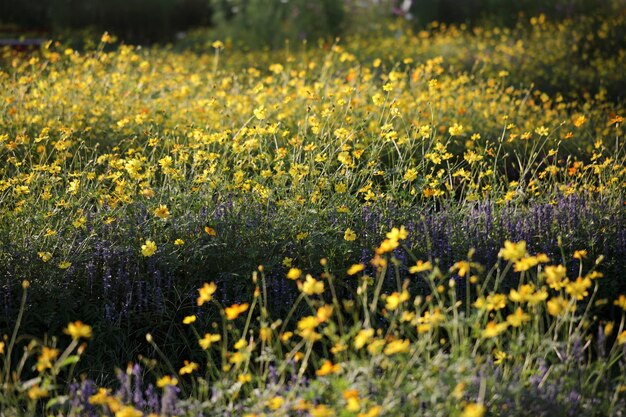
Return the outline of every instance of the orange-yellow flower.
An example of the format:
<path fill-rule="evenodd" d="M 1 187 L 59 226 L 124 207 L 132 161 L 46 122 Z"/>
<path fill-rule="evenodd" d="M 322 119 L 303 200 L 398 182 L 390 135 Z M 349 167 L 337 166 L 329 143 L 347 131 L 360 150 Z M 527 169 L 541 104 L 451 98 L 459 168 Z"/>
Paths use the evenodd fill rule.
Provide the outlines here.
<path fill-rule="evenodd" d="M 326 360 L 322 365 L 316 372 L 317 377 L 318 376 L 326 376 L 326 375 L 338 373 L 341 369 L 341 365 L 339 364 L 333 364 L 330 360 Z"/>
<path fill-rule="evenodd" d="M 198 289 L 199 295 L 197 299 L 197 305 L 202 306 L 206 302 L 212 301 L 212 297 L 215 292 L 217 288 L 216 284 L 213 282 L 209 283 L 204 283 L 202 288 Z"/>
<path fill-rule="evenodd" d="M 250 304 L 246 303 L 242 303 L 244 304 L 234 304 L 231 306 L 224 309 L 225 313 L 228 320 L 234 320 L 241 314 L 248 310 Z"/>
<path fill-rule="evenodd" d="M 73 323 L 69 323 L 67 327 L 63 332 L 69 335 L 75 340 L 82 338 L 88 339 L 92 337 L 92 330 L 91 326 L 85 324 L 80 321 L 77 321 Z"/>

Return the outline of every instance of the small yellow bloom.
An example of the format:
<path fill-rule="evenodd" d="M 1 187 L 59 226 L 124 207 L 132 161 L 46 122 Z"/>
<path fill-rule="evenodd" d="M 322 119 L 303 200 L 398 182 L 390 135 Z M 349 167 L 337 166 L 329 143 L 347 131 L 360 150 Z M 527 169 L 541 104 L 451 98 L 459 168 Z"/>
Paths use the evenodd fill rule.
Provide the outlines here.
<path fill-rule="evenodd" d="M 376 405 L 364 413 L 360 413 L 356 416 L 359 417 L 378 417 L 380 414 L 382 409 L 380 406 Z"/>
<path fill-rule="evenodd" d="M 179 246 L 185 245 L 183 244 L 185 243 L 183 239 L 182 239 L 179 238 L 174 241 L 174 245 Z"/>
<path fill-rule="evenodd" d="M 547 284 L 553 289 L 557 291 L 565 287 L 568 282 L 566 275 L 567 273 L 565 266 L 561 265 L 555 266 L 546 266 L 544 270 L 544 275 L 546 279 Z"/>
<path fill-rule="evenodd" d="M 154 210 L 154 215 L 159 218 L 162 219 L 167 219 L 170 215 L 170 213 L 168 209 L 165 205 L 161 205 Z"/>
<path fill-rule="evenodd" d="M 42 372 L 46 369 L 52 368 L 52 362 L 57 358 L 60 353 L 58 349 L 51 348 L 44 346 L 40 355 L 38 358 L 36 368 L 38 372 Z"/>
<path fill-rule="evenodd" d="M 505 322 L 501 323 L 497 323 L 491 320 L 483 330 L 481 334 L 483 338 L 492 338 L 497 336 L 505 331 L 509 324 Z"/>
<path fill-rule="evenodd" d="M 217 233 L 215 229 L 209 226 L 205 226 L 204 230 L 206 234 L 208 234 L 210 236 L 217 236 Z"/>
<path fill-rule="evenodd" d="M 619 307 L 625 311 L 626 311 L 626 295 L 620 295 L 617 300 L 614 301 L 614 305 Z"/>
<path fill-rule="evenodd" d="M 461 412 L 461 417 L 482 417 L 485 413 L 485 407 L 481 404 L 475 403 L 471 403 L 466 405 L 462 413 Z"/>
<path fill-rule="evenodd" d="M 363 264 L 354 264 L 347 270 L 347 274 L 351 276 L 356 274 L 364 270 L 365 269 L 365 265 Z"/>
<path fill-rule="evenodd" d="M 148 240 L 144 242 L 146 243 L 141 246 L 141 251 L 143 256 L 145 257 L 149 257 L 153 256 L 157 249 L 157 246 L 154 241 Z"/>
<path fill-rule="evenodd" d="M 508 323 L 513 327 L 518 327 L 522 325 L 524 323 L 530 321 L 531 317 L 520 308 L 518 307 L 515 312 L 515 313 L 512 314 L 507 316 L 507 323 Z"/>
<path fill-rule="evenodd" d="M 199 296 L 197 299 L 197 306 L 201 306 L 206 302 L 212 301 L 212 297 L 215 292 L 217 288 L 216 284 L 212 282 L 210 283 L 205 283 L 203 287 L 199 289 L 198 288 Z"/>
<path fill-rule="evenodd" d="M 199 367 L 197 363 L 185 360 L 184 362 L 184 366 L 180 368 L 179 373 L 181 375 L 190 374 L 197 370 Z"/>
<path fill-rule="evenodd" d="M 67 261 L 63 261 L 59 263 L 58 267 L 61 269 L 68 269 L 72 264 L 71 262 Z"/>
<path fill-rule="evenodd" d="M 184 317 L 183 322 L 183 324 L 191 324 L 195 322 L 197 318 L 195 315 L 192 315 Z"/>
<path fill-rule="evenodd" d="M 295 280 L 299 278 L 302 274 L 302 272 L 300 269 L 296 268 L 290 268 L 290 269 L 287 274 L 287 278 L 291 280 Z"/>
<path fill-rule="evenodd" d="M 369 342 L 374 335 L 374 330 L 372 329 L 363 329 L 354 337 L 354 341 L 353 344 L 356 350 L 360 350 L 363 346 Z"/>
<path fill-rule="evenodd" d="M 203 338 L 198 341 L 201 347 L 205 350 L 209 349 L 212 344 L 221 340 L 221 335 L 219 334 L 214 334 L 206 333 Z"/>
<path fill-rule="evenodd" d="M 325 376 L 330 374 L 334 374 L 338 373 L 341 369 L 341 365 L 339 364 L 333 364 L 330 360 L 326 360 L 322 365 L 316 372 L 317 377 L 318 376 Z"/>
<path fill-rule="evenodd" d="M 270 410 L 275 411 L 279 409 L 284 403 L 284 398 L 280 396 L 276 396 L 266 401 L 266 405 Z"/>
<path fill-rule="evenodd" d="M 142 417 L 143 413 L 140 411 L 131 406 L 123 406 L 120 410 L 115 413 L 115 417 Z"/>
<path fill-rule="evenodd" d="M 38 399 L 47 397 L 49 394 L 48 390 L 40 388 L 37 384 L 28 390 L 27 394 L 29 398 L 30 399 L 34 401 L 34 400 L 38 400 Z"/>
<path fill-rule="evenodd" d="M 158 379 L 157 379 L 156 383 L 158 388 L 163 388 L 167 386 L 175 386 L 179 383 L 178 382 L 177 378 L 174 378 L 168 375 L 166 375 L 162 377 Z"/>
<path fill-rule="evenodd" d="M 570 282 L 566 285 L 565 290 L 569 295 L 579 300 L 583 299 L 589 295 L 587 289 L 591 287 L 592 283 L 590 279 L 586 278 L 578 277 L 575 282 Z"/>
<path fill-rule="evenodd" d="M 231 306 L 224 309 L 226 315 L 228 320 L 234 320 L 241 314 L 248 310 L 250 304 L 246 303 L 242 303 L 244 304 L 234 304 Z"/>
<path fill-rule="evenodd" d="M 510 262 L 514 262 L 526 256 L 527 254 L 526 246 L 526 242 L 522 241 L 515 243 L 507 240 L 504 244 L 504 248 L 499 251 L 498 256 Z"/>
<path fill-rule="evenodd" d="M 626 330 L 624 331 L 623 331 L 618 335 L 616 340 L 618 345 L 621 345 L 626 343 Z"/>
<path fill-rule="evenodd" d="M 109 399 L 109 390 L 108 390 L 104 388 L 99 388 L 98 392 L 94 395 L 90 396 L 88 402 L 93 405 L 102 405 L 106 404 Z"/>
<path fill-rule="evenodd" d="M 390 356 L 399 353 L 405 353 L 409 352 L 410 348 L 410 342 L 407 338 L 403 340 L 395 340 L 391 342 L 385 347 L 384 352 L 385 355 Z"/>
<path fill-rule="evenodd" d="M 335 413 L 333 409 L 328 407 L 324 404 L 320 404 L 309 410 L 311 417 L 334 417 Z"/>
<path fill-rule="evenodd" d="M 69 323 L 67 328 L 63 332 L 69 335 L 75 340 L 82 338 L 88 339 L 92 337 L 92 330 L 91 326 L 85 324 L 80 321 L 77 321 L 73 323 Z"/>
<path fill-rule="evenodd" d="M 420 260 L 415 265 L 409 268 L 409 273 L 414 274 L 421 272 L 428 271 L 432 270 L 432 264 L 429 260 L 425 262 Z"/>
<path fill-rule="evenodd" d="M 574 258 L 580 260 L 581 260 L 587 257 L 588 253 L 587 250 L 576 250 L 573 255 Z"/>
<path fill-rule="evenodd" d="M 344 233 L 344 240 L 348 241 L 352 241 L 356 240 L 357 236 L 355 232 L 352 230 L 353 229 L 347 228 Z"/>
<path fill-rule="evenodd" d="M 546 306 L 549 314 L 556 317 L 567 310 L 569 303 L 563 297 L 559 296 L 560 297 L 555 297 L 547 301 Z"/>
<path fill-rule="evenodd" d="M 391 294 L 386 297 L 386 309 L 393 310 L 397 309 L 399 305 L 403 302 L 409 300 L 409 293 L 405 290 L 400 293 L 395 292 Z"/>
<path fill-rule="evenodd" d="M 324 282 L 315 280 L 311 275 L 307 275 L 305 281 L 302 285 L 302 292 L 308 295 L 321 294 L 324 292 Z"/>

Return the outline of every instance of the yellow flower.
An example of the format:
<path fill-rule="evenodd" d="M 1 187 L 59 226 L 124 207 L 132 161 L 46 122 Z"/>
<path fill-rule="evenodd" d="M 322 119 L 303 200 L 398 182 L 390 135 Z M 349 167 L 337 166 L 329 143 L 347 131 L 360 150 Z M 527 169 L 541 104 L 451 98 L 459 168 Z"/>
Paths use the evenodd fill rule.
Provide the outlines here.
<path fill-rule="evenodd" d="M 140 411 L 131 406 L 123 406 L 120 410 L 115 413 L 115 417 L 142 417 L 143 413 Z"/>
<path fill-rule="evenodd" d="M 557 291 L 565 287 L 568 282 L 566 275 L 567 271 L 564 265 L 558 265 L 556 266 L 546 266 L 544 270 L 544 275 L 546 279 L 547 284 L 553 289 Z"/>
<path fill-rule="evenodd" d="M 432 270 L 432 265 L 430 261 L 428 261 L 424 262 L 420 260 L 418 261 L 417 261 L 416 265 L 409 268 L 409 272 L 412 274 L 415 274 L 420 272 Z"/>
<path fill-rule="evenodd" d="M 401 303 L 408 300 L 409 296 L 408 292 L 405 290 L 401 293 L 399 293 L 395 292 L 387 296 L 386 301 L 386 309 L 390 310 L 394 310 L 397 309 L 400 304 Z"/>
<path fill-rule="evenodd" d="M 174 241 L 174 245 L 178 246 L 182 246 L 184 244 L 184 240 L 179 238 Z"/>
<path fill-rule="evenodd" d="M 221 340 L 221 335 L 217 334 L 214 334 L 206 333 L 203 338 L 199 340 L 199 343 L 201 347 L 205 350 L 209 349 L 212 344 Z"/>
<path fill-rule="evenodd" d="M 202 288 L 198 289 L 199 295 L 197 299 L 197 305 L 202 306 L 206 302 L 212 301 L 212 297 L 215 292 L 217 288 L 216 283 L 210 282 L 212 283 L 204 283 Z"/>
<path fill-rule="evenodd" d="M 40 388 L 37 384 L 28 390 L 27 394 L 29 398 L 30 399 L 34 401 L 34 400 L 38 400 L 38 399 L 47 397 L 49 394 L 48 390 Z"/>
<path fill-rule="evenodd" d="M 505 322 L 501 323 L 497 323 L 493 321 L 490 321 L 480 335 L 485 338 L 492 338 L 497 336 L 505 331 L 509 324 Z"/>
<path fill-rule="evenodd" d="M 144 242 L 146 243 L 141 246 L 141 250 L 142 254 L 144 257 L 148 257 L 153 256 L 157 249 L 157 246 L 154 241 L 148 240 Z"/>
<path fill-rule="evenodd" d="M 250 382 L 252 380 L 252 376 L 248 373 L 241 373 L 243 374 L 239 374 L 237 378 L 238 382 L 242 383 L 243 384 Z"/>
<path fill-rule="evenodd" d="M 191 324 L 195 322 L 197 318 L 195 315 L 192 315 L 184 317 L 183 322 L 183 324 Z"/>
<path fill-rule="evenodd" d="M 360 350 L 364 345 L 368 343 L 373 336 L 374 334 L 374 330 L 372 329 L 362 329 L 364 330 L 360 330 L 358 334 L 354 337 L 354 341 L 353 343 L 354 347 L 356 350 Z"/>
<path fill-rule="evenodd" d="M 506 361 L 507 355 L 506 353 L 502 351 L 497 350 L 495 351 L 494 352 L 494 363 L 496 364 L 500 364 L 504 362 L 505 359 Z"/>
<path fill-rule="evenodd" d="M 401 225 L 399 229 L 395 227 L 389 232 L 386 235 L 387 239 L 394 240 L 394 241 L 403 240 L 407 238 L 408 236 L 408 232 L 405 228 L 405 227 Z"/>
<path fill-rule="evenodd" d="M 333 364 L 330 360 L 326 360 L 322 365 L 316 372 L 317 377 L 318 376 L 326 376 L 326 375 L 338 373 L 341 369 L 341 365 L 339 364 Z"/>
<path fill-rule="evenodd" d="M 302 290 L 306 295 L 322 294 L 324 291 L 324 283 L 320 281 L 315 280 L 311 275 L 307 275 L 305 281 L 302 285 Z"/>
<path fill-rule="evenodd" d="M 586 258 L 588 253 L 587 250 L 576 250 L 573 255 L 574 258 L 580 260 Z"/>
<path fill-rule="evenodd" d="M 217 233 L 215 229 L 209 226 L 205 226 L 204 230 L 206 234 L 208 234 L 210 236 L 217 236 Z"/>
<path fill-rule="evenodd" d="M 347 401 L 346 410 L 353 413 L 359 411 L 361 407 L 358 390 L 353 389 L 345 390 L 342 394 L 343 398 Z"/>
<path fill-rule="evenodd" d="M 335 416 L 335 413 L 333 409 L 329 408 L 326 405 L 320 404 L 309 410 L 311 417 L 331 417 Z"/>
<path fill-rule="evenodd" d="M 355 232 L 352 230 L 353 229 L 347 228 L 344 233 L 344 240 L 348 241 L 352 241 L 356 240 L 357 236 Z"/>
<path fill-rule="evenodd" d="M 92 330 L 91 326 L 85 324 L 80 321 L 77 321 L 73 323 L 69 323 L 67 328 L 63 332 L 69 335 L 75 340 L 82 338 L 88 339 L 92 337 Z"/>
<path fill-rule="evenodd" d="M 290 269 L 287 274 L 287 278 L 292 280 L 296 280 L 297 279 L 302 275 L 302 271 L 300 269 L 296 268 L 290 268 Z"/>
<path fill-rule="evenodd" d="M 234 304 L 231 306 L 224 309 L 226 315 L 228 320 L 234 320 L 241 314 L 248 310 L 249 305 L 248 303 L 244 303 L 242 304 Z"/>
<path fill-rule="evenodd" d="M 211 46 L 215 49 L 220 49 L 224 48 L 224 43 L 222 41 L 218 40 L 217 40 L 213 42 L 212 42 Z"/>
<path fill-rule="evenodd" d="M 527 255 L 526 246 L 526 242 L 522 240 L 522 241 L 515 243 L 507 240 L 504 244 L 504 248 L 500 249 L 498 256 L 510 262 L 514 262 L 526 256 Z"/>
<path fill-rule="evenodd" d="M 154 215 L 157 217 L 161 219 L 168 219 L 166 218 L 170 216 L 170 213 L 168 209 L 165 205 L 160 205 L 159 207 L 154 210 Z"/>
<path fill-rule="evenodd" d="M 530 321 L 531 317 L 520 308 L 518 307 L 515 312 L 515 313 L 512 314 L 507 316 L 507 323 L 514 327 L 518 327 L 522 325 L 524 323 Z"/>
<path fill-rule="evenodd" d="M 42 372 L 46 369 L 52 368 L 52 361 L 58 357 L 59 353 L 59 349 L 50 348 L 45 346 L 42 348 L 42 352 L 38 358 L 36 368 L 38 372 Z"/>
<path fill-rule="evenodd" d="M 405 353 L 409 351 L 410 347 L 410 342 L 407 338 L 403 340 L 395 340 L 391 342 L 385 347 L 384 352 L 385 355 L 390 356 L 399 353 Z"/>
<path fill-rule="evenodd" d="M 365 413 L 360 413 L 356 416 L 359 417 L 377 417 L 379 416 L 382 409 L 380 406 L 376 405 L 377 406 L 374 406 L 369 410 Z"/>
<path fill-rule="evenodd" d="M 199 366 L 198 365 L 197 363 L 185 360 L 184 362 L 184 366 L 180 368 L 179 373 L 181 375 L 190 374 L 197 370 Z"/>
<path fill-rule="evenodd" d="M 470 403 L 465 406 L 465 407 L 462 413 L 461 412 L 461 417 L 482 417 L 485 413 L 485 407 L 481 404 L 474 403 Z"/>
<path fill-rule="evenodd" d="M 52 257 L 52 253 L 48 252 L 38 252 L 38 255 L 43 262 L 48 262 Z"/>
<path fill-rule="evenodd" d="M 67 269 L 72 265 L 71 262 L 65 261 L 63 261 L 59 263 L 58 267 L 61 269 Z"/>
<path fill-rule="evenodd" d="M 620 295 L 617 300 L 614 301 L 614 305 L 619 307 L 625 311 L 626 311 L 626 296 L 624 295 Z"/>
<path fill-rule="evenodd" d="M 549 314 L 556 317 L 567 310 L 569 303 L 563 297 L 559 296 L 560 297 L 555 297 L 549 300 L 546 304 L 547 309 Z"/>
<path fill-rule="evenodd" d="M 179 383 L 178 382 L 177 378 L 174 378 L 168 375 L 166 375 L 162 377 L 158 379 L 157 379 L 156 383 L 158 388 L 163 388 L 167 386 L 175 386 Z"/>
<path fill-rule="evenodd" d="M 266 110 L 264 106 L 261 106 L 253 110 L 254 115 L 257 119 L 262 121 L 262 120 L 266 119 L 267 115 L 266 114 Z"/>
<path fill-rule="evenodd" d="M 275 411 L 281 407 L 284 403 L 284 398 L 280 396 L 276 396 L 266 401 L 266 405 L 270 410 Z"/>
<path fill-rule="evenodd" d="M 356 274 L 364 270 L 365 269 L 365 265 L 363 264 L 354 264 L 347 270 L 347 274 L 351 276 Z"/>
<path fill-rule="evenodd" d="M 333 308 L 334 307 L 327 305 L 325 305 L 318 308 L 316 313 L 316 317 L 319 323 L 322 323 L 328 320 L 332 314 Z"/>
<path fill-rule="evenodd" d="M 618 335 L 616 340 L 618 345 L 621 345 L 626 343 L 626 330 L 624 331 L 623 331 Z"/>
<path fill-rule="evenodd" d="M 98 392 L 94 395 L 90 396 L 88 402 L 93 405 L 103 405 L 107 403 L 109 399 L 109 390 L 108 390 L 104 388 L 99 388 Z"/>
<path fill-rule="evenodd" d="M 577 299 L 577 300 L 581 300 L 589 295 L 587 289 L 591 287 L 592 283 L 590 279 L 586 278 L 578 277 L 575 282 L 570 282 L 566 285 L 565 290 L 569 295 Z"/>
<path fill-rule="evenodd" d="M 458 136 L 462 134 L 464 129 L 465 128 L 461 125 L 457 123 L 453 124 L 449 129 L 449 132 L 451 136 Z"/>

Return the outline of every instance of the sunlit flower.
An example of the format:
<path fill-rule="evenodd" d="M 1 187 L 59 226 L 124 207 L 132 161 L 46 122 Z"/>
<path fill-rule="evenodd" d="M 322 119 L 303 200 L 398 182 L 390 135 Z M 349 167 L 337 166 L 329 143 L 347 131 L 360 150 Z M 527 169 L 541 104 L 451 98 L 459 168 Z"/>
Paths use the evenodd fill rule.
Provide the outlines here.
<path fill-rule="evenodd" d="M 365 265 L 363 264 L 354 264 L 347 270 L 347 274 L 351 276 L 356 274 L 364 270 L 365 269 Z"/>
<path fill-rule="evenodd" d="M 70 335 L 72 339 L 77 340 L 81 338 L 90 339 L 92 336 L 92 330 L 91 326 L 85 324 L 80 321 L 75 321 L 77 322 L 69 323 L 66 329 L 64 329 L 64 333 Z"/>
<path fill-rule="evenodd" d="M 353 229 L 347 228 L 344 233 L 344 240 L 348 241 L 352 241 L 356 240 L 357 236 L 355 232 L 352 230 Z"/>
<path fill-rule="evenodd" d="M 461 417 L 483 417 L 485 413 L 485 408 L 482 404 L 474 403 L 470 403 L 466 405 L 461 414 Z"/>
<path fill-rule="evenodd" d="M 162 219 L 167 219 L 170 215 L 170 213 L 168 209 L 165 205 L 161 205 L 154 210 L 154 215 L 159 218 Z"/>
<path fill-rule="evenodd" d="M 300 269 L 296 268 L 290 268 L 290 269 L 287 274 L 287 278 L 291 280 L 295 280 L 299 278 L 302 274 L 302 272 Z"/>
<path fill-rule="evenodd" d="M 163 388 L 167 386 L 175 386 L 178 384 L 178 380 L 168 375 L 166 375 L 162 377 L 158 379 L 157 379 L 156 383 L 158 388 Z"/>
<path fill-rule="evenodd" d="M 202 288 L 198 289 L 199 295 L 197 299 L 197 305 L 202 306 L 206 302 L 212 301 L 212 297 L 215 292 L 217 288 L 216 284 L 213 282 L 209 283 L 204 283 Z"/>
<path fill-rule="evenodd" d="M 228 320 L 234 320 L 241 314 L 248 310 L 250 304 L 246 303 L 242 303 L 244 304 L 233 304 L 232 306 L 228 307 L 225 308 L 224 311 Z"/>
<path fill-rule="evenodd" d="M 318 376 L 326 376 L 326 375 L 338 373 L 341 369 L 341 365 L 339 364 L 334 364 L 330 361 L 326 359 L 322 365 L 316 372 L 317 377 Z"/>
<path fill-rule="evenodd" d="M 184 362 L 184 366 L 180 368 L 179 373 L 181 375 L 190 374 L 197 370 L 199 367 L 197 363 L 185 360 Z"/>
<path fill-rule="evenodd" d="M 157 246 L 154 241 L 148 240 L 144 242 L 146 243 L 141 246 L 141 251 L 143 256 L 145 257 L 149 257 L 153 256 L 157 249 Z"/>
<path fill-rule="evenodd" d="M 221 335 L 219 334 L 214 334 L 206 333 L 203 338 L 198 341 L 202 349 L 206 350 L 210 348 L 212 344 L 221 340 Z"/>

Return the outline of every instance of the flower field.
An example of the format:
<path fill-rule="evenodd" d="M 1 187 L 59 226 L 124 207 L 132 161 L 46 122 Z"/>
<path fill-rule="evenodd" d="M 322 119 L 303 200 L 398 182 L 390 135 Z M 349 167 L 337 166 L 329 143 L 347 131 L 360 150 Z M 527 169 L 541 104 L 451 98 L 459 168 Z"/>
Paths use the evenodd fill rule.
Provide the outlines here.
<path fill-rule="evenodd" d="M 268 51 L 246 51 L 229 41 L 206 41 L 198 31 L 182 43 L 148 48 L 121 44 L 108 34 L 80 51 L 52 41 L 36 52 L 0 51 L 0 415 L 111 416 L 285 415 L 306 416 L 620 416 L 626 413 L 626 153 L 624 142 L 626 40 L 626 13 L 603 19 L 583 18 L 553 22 L 539 15 L 510 28 L 451 26 L 434 22 L 419 32 L 394 24 L 371 34 Z"/>

